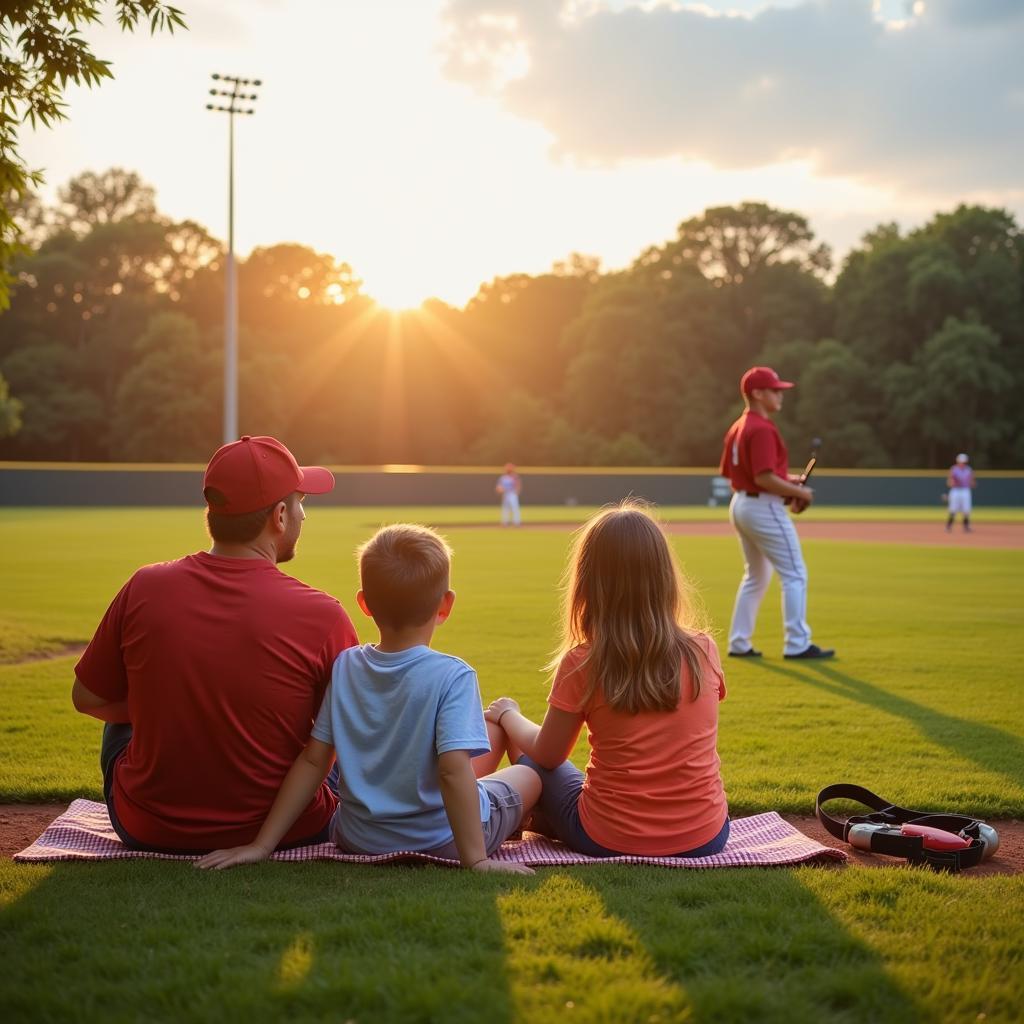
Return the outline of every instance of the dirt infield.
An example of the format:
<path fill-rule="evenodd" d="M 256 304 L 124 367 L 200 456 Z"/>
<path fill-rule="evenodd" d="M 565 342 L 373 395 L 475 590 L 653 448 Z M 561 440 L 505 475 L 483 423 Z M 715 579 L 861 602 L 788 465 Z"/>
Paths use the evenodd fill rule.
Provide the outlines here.
<path fill-rule="evenodd" d="M 947 532 L 942 524 L 901 521 L 826 521 L 800 520 L 798 526 L 801 539 L 964 548 L 987 548 L 1024 549 L 1024 524 L 1010 523 L 996 523 L 980 526 L 967 533 L 960 528 Z M 728 523 L 677 523 L 667 523 L 668 532 L 699 536 L 716 536 L 731 535 L 733 531 Z"/>
<path fill-rule="evenodd" d="M 924 522 L 906 521 L 816 521 L 812 519 L 801 519 L 797 525 L 801 539 L 962 548 L 1024 549 L 1024 523 L 990 523 L 977 526 L 969 534 L 959 528 L 947 533 L 941 520 Z M 733 536 L 733 530 L 728 522 L 669 522 L 664 524 L 668 533 L 689 536 Z M 524 523 L 519 529 L 569 531 L 577 529 L 582 523 L 544 521 Z M 496 523 L 444 523 L 440 529 L 502 529 Z"/>
<path fill-rule="evenodd" d="M 9 858 L 32 843 L 56 817 L 66 809 L 66 804 L 14 804 L 0 805 L 0 858 Z M 1024 873 L 1024 822 L 1016 820 L 992 821 L 1000 836 L 1000 849 L 996 858 L 967 872 L 965 877 L 975 877 Z M 903 864 L 901 860 L 856 851 L 831 836 L 814 817 L 785 814 L 784 818 L 801 831 L 824 845 L 845 850 L 851 857 L 850 864 L 865 867 L 879 867 Z"/>

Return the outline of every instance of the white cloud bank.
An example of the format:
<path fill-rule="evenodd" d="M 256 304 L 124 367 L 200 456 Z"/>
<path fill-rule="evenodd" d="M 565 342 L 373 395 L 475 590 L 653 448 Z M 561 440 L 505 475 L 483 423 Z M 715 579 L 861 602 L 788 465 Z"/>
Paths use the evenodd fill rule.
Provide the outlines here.
<path fill-rule="evenodd" d="M 511 113 L 543 125 L 555 137 L 555 151 L 577 162 L 607 165 L 638 159 L 676 158 L 709 161 L 719 168 L 744 169 L 792 160 L 810 160 L 819 175 L 853 177 L 864 183 L 942 202 L 972 194 L 993 201 L 1020 197 L 1024 182 L 1024 8 L 1023 0 L 920 0 L 905 5 L 903 19 L 886 22 L 883 7 L 868 0 L 810 0 L 788 7 L 768 6 L 752 15 L 724 15 L 703 4 L 652 2 L 613 5 L 597 0 L 450 0 L 447 8 L 446 69 L 449 76 L 498 97 Z"/>

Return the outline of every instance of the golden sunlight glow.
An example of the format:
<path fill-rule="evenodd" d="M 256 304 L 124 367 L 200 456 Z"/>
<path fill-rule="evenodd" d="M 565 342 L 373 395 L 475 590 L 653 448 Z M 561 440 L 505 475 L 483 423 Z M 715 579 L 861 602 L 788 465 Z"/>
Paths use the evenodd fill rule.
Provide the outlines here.
<path fill-rule="evenodd" d="M 409 281 L 398 277 L 393 280 L 367 285 L 365 290 L 378 305 L 391 312 L 396 314 L 418 310 L 427 297 L 423 284 L 418 281 Z"/>
<path fill-rule="evenodd" d="M 282 952 L 277 971 L 277 988 L 282 989 L 289 989 L 295 987 L 305 981 L 310 971 L 313 961 L 313 939 L 310 932 L 302 932 L 297 935 L 289 946 Z"/>

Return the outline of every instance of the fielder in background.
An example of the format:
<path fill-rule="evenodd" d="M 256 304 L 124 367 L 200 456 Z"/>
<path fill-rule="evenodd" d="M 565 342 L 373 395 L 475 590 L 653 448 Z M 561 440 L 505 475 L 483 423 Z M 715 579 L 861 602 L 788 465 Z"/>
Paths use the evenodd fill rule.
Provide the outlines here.
<path fill-rule="evenodd" d="M 520 503 L 519 498 L 522 486 L 521 479 L 517 472 L 514 464 L 509 463 L 504 466 L 504 472 L 499 478 L 495 487 L 495 492 L 501 496 L 501 526 L 513 525 L 517 527 L 521 525 Z"/>
<path fill-rule="evenodd" d="M 964 532 L 971 532 L 970 519 L 972 508 L 972 491 L 976 484 L 975 475 L 969 464 L 969 457 L 965 452 L 957 455 L 954 465 L 950 468 L 947 480 L 948 494 L 948 516 L 945 531 L 951 532 L 957 513 L 961 514 Z"/>
<path fill-rule="evenodd" d="M 752 367 L 741 378 L 741 393 L 747 408 L 725 435 L 720 474 L 729 479 L 734 493 L 730 506 L 730 520 L 740 540 L 745 564 L 736 599 L 728 640 L 729 657 L 761 657 L 761 653 L 752 646 L 752 637 L 760 604 L 775 569 L 781 580 L 784 624 L 784 657 L 791 659 L 818 659 L 834 657 L 835 651 L 813 645 L 806 617 L 807 574 L 797 533 L 784 506 L 789 503 L 797 515 L 811 504 L 814 492 L 797 477 L 789 476 L 788 451 L 772 419 L 782 408 L 784 391 L 794 386 L 768 367 Z"/>

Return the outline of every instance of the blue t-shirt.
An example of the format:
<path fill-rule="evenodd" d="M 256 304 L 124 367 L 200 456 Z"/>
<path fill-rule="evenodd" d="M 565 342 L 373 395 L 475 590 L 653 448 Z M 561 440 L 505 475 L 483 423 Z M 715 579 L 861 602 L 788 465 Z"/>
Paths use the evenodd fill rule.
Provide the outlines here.
<path fill-rule="evenodd" d="M 338 755 L 340 804 L 332 825 L 334 840 L 352 852 L 379 853 L 401 850 L 430 850 L 453 840 L 439 785 L 438 756 L 450 750 L 467 750 L 472 757 L 490 750 L 475 671 L 461 660 L 420 645 L 397 653 L 382 653 L 370 644 L 345 650 L 334 662 L 332 678 L 311 733 L 314 738 L 334 746 Z M 478 784 L 481 822 L 489 820 L 490 804 L 485 790 Z"/>

